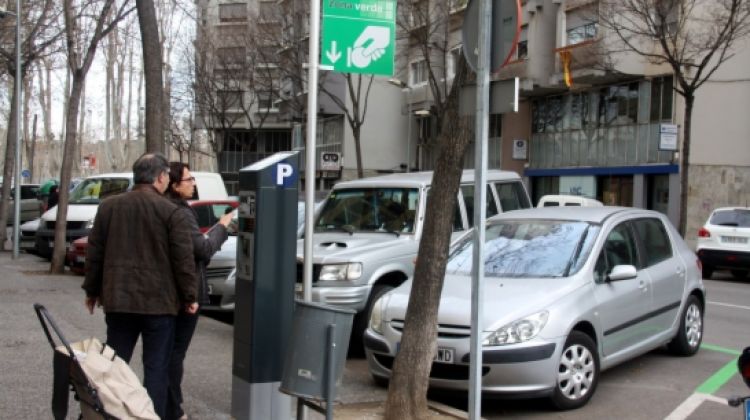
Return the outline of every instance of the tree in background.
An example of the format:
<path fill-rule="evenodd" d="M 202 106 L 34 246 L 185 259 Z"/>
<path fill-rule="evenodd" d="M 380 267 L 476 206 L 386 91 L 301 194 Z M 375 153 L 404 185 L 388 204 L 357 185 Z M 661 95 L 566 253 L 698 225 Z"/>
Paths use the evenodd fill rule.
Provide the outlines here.
<path fill-rule="evenodd" d="M 165 105 L 163 74 L 163 61 L 161 43 L 157 21 L 156 11 L 153 0 L 136 0 L 136 4 L 141 35 L 143 61 L 144 65 L 145 91 L 145 139 L 147 152 L 165 152 L 165 138 L 166 132 L 163 113 Z"/>
<path fill-rule="evenodd" d="M 680 233 L 684 236 L 686 232 L 691 142 L 692 115 L 696 92 L 718 69 L 722 64 L 734 56 L 733 49 L 737 41 L 746 37 L 750 31 L 750 0 L 714 0 L 710 1 L 690 0 L 601 0 L 599 7 L 598 24 L 615 34 L 616 42 L 604 48 L 610 52 L 627 51 L 634 52 L 655 65 L 667 64 L 672 70 L 675 83 L 674 89 L 685 100 L 683 138 L 680 159 Z"/>
<path fill-rule="evenodd" d="M 66 127 L 63 158 L 59 185 L 66 186 L 70 184 L 73 161 L 77 159 L 75 155 L 78 133 L 77 122 L 82 94 L 87 74 L 92 65 L 99 43 L 135 8 L 129 7 L 129 0 L 122 0 L 118 6 L 116 0 L 95 1 L 74 4 L 74 0 L 63 0 L 64 20 L 68 65 L 72 79 L 71 88 L 66 111 Z M 64 270 L 66 227 L 69 193 L 67 188 L 60 188 L 56 219 L 54 248 L 50 272 L 62 274 Z"/>
<path fill-rule="evenodd" d="M 21 76 L 24 80 L 29 74 L 33 64 L 38 60 L 43 59 L 54 51 L 56 44 L 61 38 L 62 34 L 59 23 L 60 11 L 59 7 L 54 0 L 46 0 L 29 3 L 23 3 L 26 7 L 14 12 L 20 13 L 21 19 L 21 63 L 16 63 L 15 36 L 15 19 L 6 17 L 0 21 L 0 46 L 0 68 L 11 77 L 15 77 L 17 65 L 21 64 Z M 20 93 L 16 91 L 16 83 L 13 83 L 7 133 L 4 162 L 3 175 L 4 182 L 0 191 L 0 244 L 5 241 L 11 195 L 11 181 L 14 177 L 14 170 L 16 146 L 16 133 L 19 128 L 16 124 L 16 113 L 23 111 L 16 108 L 16 98 Z"/>

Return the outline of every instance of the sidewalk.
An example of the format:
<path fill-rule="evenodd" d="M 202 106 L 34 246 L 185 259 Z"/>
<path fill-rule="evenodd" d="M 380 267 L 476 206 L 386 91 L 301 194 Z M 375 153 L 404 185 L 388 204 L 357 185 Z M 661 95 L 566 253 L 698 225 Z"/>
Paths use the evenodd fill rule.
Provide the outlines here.
<path fill-rule="evenodd" d="M 80 287 L 84 277 L 69 274 L 49 275 L 49 262 L 38 257 L 23 253 L 14 261 L 9 252 L 0 252 L 0 320 L 0 389 L 0 419 L 35 419 L 51 418 L 52 362 L 52 350 L 31 305 L 37 302 L 45 305 L 68 340 L 76 341 L 93 336 L 104 340 L 106 333 L 103 314 L 100 309 L 90 316 L 84 307 L 84 294 Z M 187 357 L 183 387 L 185 395 L 185 408 L 191 419 L 231 419 L 231 399 L 233 326 L 202 315 Z M 348 359 L 338 397 L 339 402 L 335 409 L 335 420 L 381 419 L 387 390 L 373 385 L 364 359 Z M 466 418 L 465 413 L 446 407 L 435 406 L 435 420 Z M 139 345 L 131 364 L 135 372 L 142 376 Z M 76 419 L 79 411 L 71 392 L 68 419 Z M 324 419 L 310 410 L 309 420 Z"/>

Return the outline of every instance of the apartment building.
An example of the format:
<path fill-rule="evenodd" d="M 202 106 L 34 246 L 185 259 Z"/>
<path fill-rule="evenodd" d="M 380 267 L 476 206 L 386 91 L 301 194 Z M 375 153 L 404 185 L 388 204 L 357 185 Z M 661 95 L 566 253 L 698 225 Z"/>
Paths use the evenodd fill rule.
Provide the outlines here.
<path fill-rule="evenodd" d="M 611 36 L 598 22 L 600 3 L 595 0 L 527 0 L 522 2 L 520 41 L 510 63 L 491 76 L 498 83 L 520 77 L 521 101 L 518 113 L 490 110 L 489 167 L 518 171 L 526 178 L 535 200 L 547 193 L 570 193 L 593 197 L 609 204 L 651 208 L 666 213 L 675 224 L 679 223 L 680 165 L 684 102 L 674 89 L 676 83 L 670 67 L 654 64 L 631 52 L 607 50 Z M 467 0 L 420 0 L 398 2 L 396 73 L 393 78 L 374 77 L 361 136 L 364 176 L 385 172 L 432 169 L 436 155 L 435 140 L 441 105 L 449 91 L 462 45 L 461 31 Z M 228 130 L 230 147 L 220 153 L 220 165 L 227 178 L 250 160 L 284 147 L 303 149 L 307 93 L 306 72 L 309 12 L 307 0 L 239 1 L 199 0 L 205 27 L 227 32 L 234 26 L 268 27 L 263 32 L 281 31 L 275 41 L 257 38 L 265 52 L 257 55 L 275 57 L 275 66 L 258 66 L 259 59 L 248 53 L 247 61 L 238 63 L 249 69 L 274 69 L 275 99 L 256 109 L 273 110 L 262 128 L 283 140 L 255 140 L 255 146 L 248 144 L 252 130 L 242 117 Z M 738 43 L 735 56 L 724 64 L 697 93 L 693 118 L 687 237 L 688 241 L 713 208 L 724 205 L 746 205 L 750 200 L 750 148 L 746 143 L 750 129 L 743 112 L 750 101 L 750 84 L 746 69 L 750 67 L 748 43 Z M 320 71 L 323 92 L 319 93 L 317 156 L 330 152 L 341 153 L 340 168 L 334 171 L 317 171 L 316 184 L 326 187 L 339 179 L 356 178 L 356 158 L 353 134 L 346 113 L 362 103 L 353 102 L 344 74 Z M 473 153 L 470 149 L 465 158 L 465 168 L 473 167 Z M 233 104 L 240 100 L 227 94 L 226 103 Z M 223 124 L 215 122 L 207 125 L 218 131 Z M 220 48 L 239 48 L 226 42 Z"/>

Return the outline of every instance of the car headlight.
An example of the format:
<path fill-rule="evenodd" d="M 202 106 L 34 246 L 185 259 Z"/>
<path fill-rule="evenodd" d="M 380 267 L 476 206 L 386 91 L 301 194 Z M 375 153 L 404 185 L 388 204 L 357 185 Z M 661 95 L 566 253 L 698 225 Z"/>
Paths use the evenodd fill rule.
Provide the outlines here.
<path fill-rule="evenodd" d="M 369 324 L 370 328 L 375 332 L 379 334 L 382 334 L 384 323 L 383 313 L 386 307 L 390 296 L 389 294 L 385 294 L 378 299 L 373 305 L 370 317 Z"/>
<path fill-rule="evenodd" d="M 89 230 L 93 228 L 94 222 L 95 219 L 93 218 L 89 220 L 88 220 L 83 228 Z"/>
<path fill-rule="evenodd" d="M 362 275 L 362 263 L 349 263 L 347 264 L 338 264 L 322 265 L 319 277 L 319 281 L 337 281 L 354 280 L 359 279 Z"/>
<path fill-rule="evenodd" d="M 546 311 L 542 311 L 517 320 L 504 326 L 491 333 L 483 342 L 483 346 L 495 346 L 519 343 L 527 341 L 537 336 L 548 320 L 549 313 Z"/>

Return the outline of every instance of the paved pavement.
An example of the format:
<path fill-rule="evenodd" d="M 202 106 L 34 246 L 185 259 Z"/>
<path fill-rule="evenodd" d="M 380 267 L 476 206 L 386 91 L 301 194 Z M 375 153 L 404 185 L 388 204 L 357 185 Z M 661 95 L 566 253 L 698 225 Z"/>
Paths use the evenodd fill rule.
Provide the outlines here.
<path fill-rule="evenodd" d="M 62 275 L 48 275 L 49 263 L 35 256 L 21 253 L 19 260 L 12 260 L 8 252 L 0 252 L 0 343 L 0 415 L 0 419 L 42 419 L 51 417 L 50 407 L 52 383 L 52 350 L 45 337 L 32 305 L 36 302 L 45 305 L 69 341 L 76 341 L 92 336 L 105 339 L 105 325 L 101 309 L 90 316 L 83 305 L 82 277 L 70 274 Z M 184 384 L 186 410 L 193 419 L 230 419 L 231 403 L 232 325 L 204 316 L 200 320 L 187 357 Z M 362 358 L 348 361 L 340 396 L 344 403 L 376 403 L 385 400 L 386 389 L 374 388 L 369 380 L 361 380 L 362 372 L 366 372 L 366 363 Z M 141 349 L 137 347 L 132 365 L 137 374 L 141 376 L 142 366 L 138 357 Z M 78 409 L 71 395 L 69 419 L 77 418 Z M 318 416 L 310 415 L 311 420 Z"/>
<path fill-rule="evenodd" d="M 725 278 L 707 282 L 709 303 L 707 312 L 704 348 L 693 358 L 677 358 L 660 351 L 655 351 L 605 372 L 596 395 L 585 408 L 568 412 L 553 412 L 544 401 L 508 401 L 484 400 L 483 415 L 487 418 L 548 418 L 581 420 L 610 418 L 649 419 L 671 417 L 678 420 L 729 419 L 741 418 L 741 409 L 727 407 L 721 400 L 731 395 L 746 395 L 750 393 L 736 373 L 733 363 L 738 351 L 750 343 L 747 332 L 750 321 L 750 284 Z M 105 338 L 105 327 L 101 310 L 90 316 L 83 307 L 82 277 L 68 274 L 52 276 L 48 274 L 49 263 L 31 255 L 22 254 L 19 260 L 11 260 L 9 253 L 0 252 L 0 385 L 0 419 L 50 419 L 52 351 L 31 306 L 35 301 L 45 305 L 68 338 L 75 341 L 91 336 Z M 232 324 L 204 316 L 200 321 L 188 356 L 184 384 L 187 411 L 193 419 L 230 419 L 231 395 Z M 375 386 L 370 379 L 364 359 L 348 359 L 339 395 L 344 405 L 377 408 L 385 400 L 386 390 Z M 464 396 L 434 396 L 439 402 L 466 409 Z M 71 400 L 70 419 L 77 418 L 77 405 Z M 142 369 L 139 360 L 133 360 L 133 368 L 139 375 Z M 678 407 L 692 408 L 680 415 Z M 311 420 L 322 419 L 317 415 L 310 415 Z M 351 417 L 335 417 L 357 419 L 356 414 Z"/>

